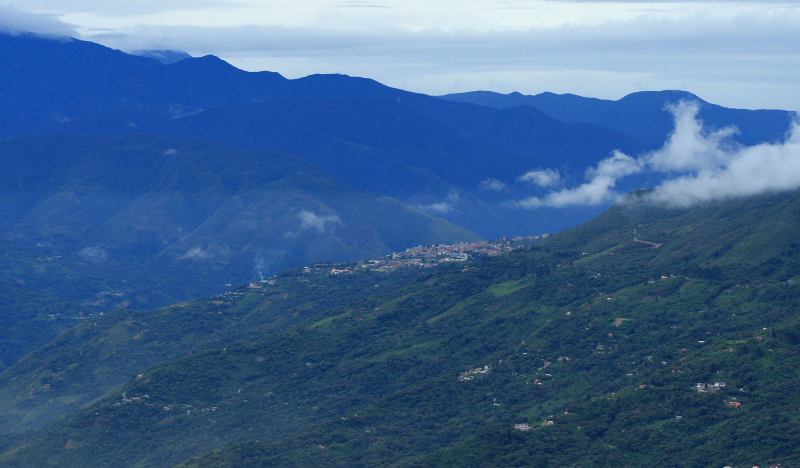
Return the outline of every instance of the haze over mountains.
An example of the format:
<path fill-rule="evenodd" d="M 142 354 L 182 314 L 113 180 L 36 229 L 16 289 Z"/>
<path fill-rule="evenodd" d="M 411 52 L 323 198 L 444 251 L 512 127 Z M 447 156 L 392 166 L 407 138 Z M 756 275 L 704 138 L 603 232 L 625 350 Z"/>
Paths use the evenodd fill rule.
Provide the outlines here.
<path fill-rule="evenodd" d="M 794 115 L 786 111 L 725 109 L 682 91 L 640 92 L 615 101 L 545 93 L 535 96 L 478 92 L 436 97 L 390 88 L 370 79 L 320 74 L 291 81 L 271 72 L 246 73 L 212 56 L 193 58 L 169 51 L 125 53 L 76 39 L 0 34 L 0 288 L 0 465 L 9 467 L 520 466 L 744 466 L 800 463 L 797 420 L 800 328 L 800 134 Z M 430 270 L 351 267 L 351 275 L 332 275 L 332 265 L 295 269 L 321 261 L 346 262 L 384 255 L 414 246 L 562 231 L 534 247 Z"/>
<path fill-rule="evenodd" d="M 152 133 L 201 137 L 248 148 L 277 148 L 302 156 L 343 182 L 418 206 L 487 237 L 555 231 L 589 218 L 586 213 L 528 213 L 509 208 L 506 202 L 541 193 L 541 188 L 517 180 L 532 170 L 557 170 L 566 183 L 581 183 L 585 171 L 617 150 L 633 156 L 659 148 L 673 128 L 673 117 L 663 109 L 668 104 L 695 97 L 683 92 L 638 93 L 614 103 L 571 96 L 540 95 L 534 99 L 516 99 L 490 109 L 389 88 L 371 80 L 337 75 L 316 75 L 291 81 L 270 72 L 250 73 L 239 70 L 214 57 L 191 58 L 167 65 L 76 40 L 59 41 L 23 36 L 4 36 L 6 65 L 19 72 L 5 77 L 4 115 L 13 116 L 13 125 L 3 125 L 4 135 L 42 133 Z M 782 140 L 790 128 L 791 113 L 783 111 L 743 111 L 706 105 L 698 115 L 711 131 L 733 125 L 740 130 L 733 140 L 749 145 Z M 638 179 L 622 185 L 622 191 L 640 187 L 647 180 Z M 504 193 L 497 193 L 494 181 L 503 183 Z M 59 70 L 59 74 L 40 73 L 40 69 Z"/>
<path fill-rule="evenodd" d="M 420 243 L 445 243 L 480 239 L 476 234 L 385 197 L 356 190 L 333 179 L 299 157 L 273 150 L 240 150 L 198 139 L 142 136 L 57 136 L 12 138 L 0 144 L 6 170 L 0 178 L 0 196 L 7 207 L 1 223 L 7 238 L 49 256 L 78 258 L 112 275 L 132 282 L 129 292 L 119 298 L 130 306 L 158 305 L 223 289 L 224 283 L 260 278 L 280 270 L 327 258 L 350 260 L 373 257 Z M 145 278 L 163 284 L 158 290 L 166 299 L 152 301 L 134 299 L 144 294 Z"/>
<path fill-rule="evenodd" d="M 393 89 L 369 79 L 320 74 L 290 81 L 273 72 L 243 72 L 212 56 L 193 58 L 157 50 L 154 58 L 127 54 L 88 42 L 23 34 L 0 34 L 0 64 L 6 72 L 0 78 L 0 137 L 28 136 L 5 143 L 2 165 L 4 197 L 10 208 L 3 213 L 2 235 L 20 245 L 45 245 L 34 253 L 57 255 L 110 270 L 113 265 L 133 271 L 192 281 L 158 280 L 163 285 L 145 294 L 129 294 L 110 305 L 155 306 L 209 292 L 286 268 L 324 259 L 345 260 L 420 244 L 556 232 L 597 215 L 626 190 L 656 186 L 686 167 L 657 167 L 661 172 L 642 169 L 650 163 L 637 157 L 657 150 L 669 136 L 677 118 L 665 107 L 688 99 L 699 104 L 697 117 L 705 126 L 686 137 L 701 141 L 696 146 L 718 144 L 713 132 L 734 126 L 723 147 L 700 150 L 723 152 L 737 145 L 782 144 L 793 119 L 790 112 L 733 110 L 707 104 L 687 93 L 674 91 L 637 93 L 615 102 L 566 95 L 508 96 L 477 92 L 439 98 Z M 418 222 L 403 221 L 384 208 L 368 209 L 366 204 L 332 205 L 330 200 L 356 196 L 343 184 L 402 202 L 457 226 L 398 207 Z M 265 167 L 261 180 L 281 191 L 269 204 L 283 211 L 272 216 L 262 209 L 266 194 L 246 168 Z M 172 141 L 143 135 L 198 138 L 223 143 L 231 149 L 187 140 Z M 107 134 L 140 135 L 132 139 L 88 137 Z M 45 134 L 84 135 L 72 139 L 32 136 Z M 120 160 L 135 159 L 139 146 L 144 153 L 136 166 Z M 209 172 L 196 173 L 197 161 L 203 161 Z M 288 177 L 282 186 L 276 186 L 275 177 Z M 274 201 L 293 193 L 283 206 Z M 176 150 L 181 145 L 193 147 L 192 151 Z M 246 153 L 232 147 L 261 151 Z"/>
<path fill-rule="evenodd" d="M 2 164 L 5 210 L 0 228 L 4 237 L 27 247 L 42 244 L 31 253 L 59 256 L 107 270 L 110 284 L 121 277 L 110 273 L 112 264 L 160 278 L 184 278 L 190 282 L 158 280 L 163 285 L 145 294 L 133 293 L 106 305 L 153 306 L 218 290 L 226 283 L 237 283 L 321 259 L 345 260 L 420 244 L 554 232 L 594 217 L 627 190 L 654 186 L 698 168 L 675 165 L 668 138 L 675 140 L 674 148 L 697 147 L 691 158 L 712 160 L 706 169 L 719 174 L 738 159 L 731 149 L 772 145 L 780 152 L 793 118 L 791 112 L 724 109 L 681 91 L 637 93 L 615 102 L 568 95 L 508 96 L 479 92 L 437 98 L 387 87 L 372 80 L 338 75 L 315 75 L 290 81 L 273 72 L 245 73 L 212 56 L 193 58 L 166 51 L 125 53 L 88 42 L 23 34 L 0 34 L 0 64 L 6 72 L 0 76 L 0 137 L 27 136 L 5 144 Z M 366 204 L 332 205 L 330 200 L 356 196 L 345 184 L 416 208 L 396 208 L 421 221 L 403 221 L 382 208 L 368 209 Z M 278 188 L 280 198 L 292 194 L 276 215 L 263 211 L 265 193 L 246 169 L 267 171 L 258 180 Z M 224 144 L 231 148 L 181 140 L 159 139 L 151 135 L 199 138 Z M 668 106 L 691 100 L 698 112 L 669 113 Z M 133 139 L 89 137 L 104 134 L 139 135 Z M 135 161 L 139 145 L 144 153 L 136 166 L 120 160 Z M 753 191 L 770 190 L 771 176 Z M 33 135 L 84 135 L 70 139 Z M 195 172 L 199 160 L 211 172 Z M 284 185 L 276 186 L 276 177 L 286 177 Z M 182 145 L 194 148 L 187 152 L 172 147 Z M 84 302 L 92 295 L 69 297 Z M 745 154 L 747 162 L 761 156 Z M 791 188 L 791 180 L 777 188 Z"/>

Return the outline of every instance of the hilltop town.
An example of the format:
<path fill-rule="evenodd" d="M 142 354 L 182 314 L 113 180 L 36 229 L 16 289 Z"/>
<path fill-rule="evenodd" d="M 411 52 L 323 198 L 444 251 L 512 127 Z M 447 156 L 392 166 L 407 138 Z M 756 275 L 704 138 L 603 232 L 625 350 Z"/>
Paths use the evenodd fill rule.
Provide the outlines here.
<path fill-rule="evenodd" d="M 326 271 L 330 274 L 349 274 L 356 270 L 362 269 L 374 269 L 378 271 L 390 271 L 399 268 L 417 267 L 422 268 L 433 268 L 443 263 L 458 262 L 463 262 L 473 258 L 498 256 L 515 249 L 529 246 L 536 242 L 548 238 L 549 234 L 538 236 L 530 236 L 510 238 L 504 237 L 498 240 L 469 243 L 443 244 L 413 247 L 401 252 L 393 253 L 386 256 L 345 264 L 317 264 L 304 268 L 304 272 L 308 273 L 313 272 Z"/>

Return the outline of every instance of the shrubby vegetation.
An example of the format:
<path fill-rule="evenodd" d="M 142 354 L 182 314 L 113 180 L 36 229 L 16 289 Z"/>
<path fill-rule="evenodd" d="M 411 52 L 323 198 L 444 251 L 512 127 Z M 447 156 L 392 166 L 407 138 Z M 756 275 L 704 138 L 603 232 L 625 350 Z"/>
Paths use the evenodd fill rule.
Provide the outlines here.
<path fill-rule="evenodd" d="M 257 283 L 258 289 L 243 286 L 224 294 L 151 311 L 120 310 L 86 320 L 58 337 L 0 374 L 0 425 L 5 433 L 38 428 L 68 411 L 82 406 L 101 396 L 109 390 L 158 363 L 208 349 L 257 338 L 270 331 L 291 325 L 335 307 L 372 295 L 396 289 L 417 278 L 419 271 L 403 270 L 391 273 L 361 272 L 343 277 L 333 277 L 325 273 L 305 274 L 300 270 L 285 271 L 274 284 Z"/>
<path fill-rule="evenodd" d="M 155 366 L 93 404 L 0 457 L 3 466 L 175 466 L 195 467 L 338 466 L 618 466 L 791 465 L 800 460 L 796 442 L 800 319 L 797 314 L 800 289 L 796 258 L 782 256 L 800 243 L 800 195 L 792 193 L 710 205 L 692 210 L 669 210 L 633 204 L 615 207 L 600 218 L 526 251 L 441 268 L 429 276 L 380 296 L 360 297 L 287 328 L 273 331 L 246 342 L 225 344 Z M 198 304 L 197 315 L 218 313 L 222 304 Z"/>
<path fill-rule="evenodd" d="M 11 365 L 30 352 L 44 345 L 56 337 L 62 331 L 78 323 L 79 319 L 86 317 L 93 312 L 89 308 L 64 299 L 59 283 L 63 281 L 78 289 L 88 284 L 99 289 L 103 287 L 89 274 L 80 282 L 78 273 L 68 265 L 55 265 L 50 262 L 38 260 L 36 256 L 5 241 L 0 241 L 0 315 L 0 370 Z"/>

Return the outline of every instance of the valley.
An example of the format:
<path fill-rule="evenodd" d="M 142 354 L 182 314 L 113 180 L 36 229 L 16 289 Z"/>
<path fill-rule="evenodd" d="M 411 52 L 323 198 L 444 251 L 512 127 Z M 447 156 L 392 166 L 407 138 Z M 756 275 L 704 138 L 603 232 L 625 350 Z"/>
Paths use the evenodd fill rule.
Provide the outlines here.
<path fill-rule="evenodd" d="M 683 91 L 639 91 L 614 101 L 567 94 L 504 94 L 482 91 L 433 96 L 390 87 L 371 79 L 324 73 L 291 79 L 274 72 L 246 72 L 218 58 L 162 50 L 127 53 L 79 39 L 0 31 L 0 81 L 0 466 L 81 468 L 424 467 L 794 466 L 800 464 L 800 314 L 800 194 L 797 116 L 789 111 L 730 109 Z"/>

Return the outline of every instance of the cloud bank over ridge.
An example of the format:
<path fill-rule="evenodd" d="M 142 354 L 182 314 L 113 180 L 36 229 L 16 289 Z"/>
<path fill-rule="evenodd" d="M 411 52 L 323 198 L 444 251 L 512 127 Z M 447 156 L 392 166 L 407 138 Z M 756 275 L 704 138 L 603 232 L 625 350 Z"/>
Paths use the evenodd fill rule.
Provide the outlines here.
<path fill-rule="evenodd" d="M 762 144 L 750 147 L 739 145 L 731 138 L 737 130 L 731 127 L 711 132 L 707 131 L 697 116 L 699 104 L 690 102 L 682 102 L 669 107 L 675 119 L 675 129 L 661 149 L 635 158 L 618 151 L 586 172 L 586 182 L 576 187 L 552 191 L 542 197 L 533 197 L 513 202 L 515 206 L 530 209 L 546 207 L 594 206 L 618 199 L 622 195 L 614 189 L 623 178 L 638 174 L 660 175 L 665 178 L 648 196 L 651 201 L 678 207 L 684 207 L 703 202 L 782 191 L 800 189 L 800 122 L 796 119 L 783 142 Z"/>
<path fill-rule="evenodd" d="M 0 33 L 13 34 L 17 34 L 23 32 L 29 32 L 37 34 L 56 36 L 64 36 L 77 37 L 79 34 L 73 26 L 60 20 L 57 15 L 40 13 L 31 13 L 19 10 L 11 6 L 6 6 L 0 5 Z"/>
<path fill-rule="evenodd" d="M 472 0 L 429 2 L 421 0 L 391 1 L 350 1 L 298 0 L 294 2 L 265 2 L 257 0 L 147 0 L 128 2 L 92 0 L 27 0 L 22 8 L 38 15 L 26 16 L 13 8 L 0 8 L 0 23 L 13 24 L 16 29 L 71 36 L 127 51 L 152 49 L 185 51 L 196 57 L 212 54 L 249 71 L 271 70 L 293 79 L 315 73 L 341 73 L 372 78 L 390 86 L 434 95 L 479 89 L 530 94 L 546 91 L 616 99 L 637 90 L 684 89 L 729 107 L 800 109 L 800 97 L 796 94 L 800 27 L 800 3 L 793 0 L 758 2 L 750 0 L 701 1 L 653 0 L 638 1 L 584 0 L 514 0 L 495 2 Z"/>

